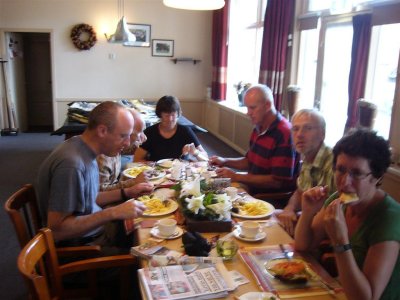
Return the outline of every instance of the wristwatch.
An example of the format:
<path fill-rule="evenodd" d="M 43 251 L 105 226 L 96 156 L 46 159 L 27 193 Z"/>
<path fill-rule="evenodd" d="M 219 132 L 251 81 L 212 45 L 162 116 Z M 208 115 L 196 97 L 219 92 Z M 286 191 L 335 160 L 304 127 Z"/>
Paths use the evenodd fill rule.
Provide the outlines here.
<path fill-rule="evenodd" d="M 351 244 L 344 244 L 342 245 L 334 245 L 333 247 L 333 251 L 337 253 L 342 253 L 344 252 L 352 249 Z"/>

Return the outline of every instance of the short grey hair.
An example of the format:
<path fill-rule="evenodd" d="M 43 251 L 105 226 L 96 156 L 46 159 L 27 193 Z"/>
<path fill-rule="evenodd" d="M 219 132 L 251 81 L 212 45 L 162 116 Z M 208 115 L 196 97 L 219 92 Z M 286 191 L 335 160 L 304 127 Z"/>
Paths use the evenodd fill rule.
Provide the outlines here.
<path fill-rule="evenodd" d="M 308 116 L 312 116 L 316 118 L 319 126 L 320 126 L 324 133 L 325 133 L 326 127 L 326 123 L 324 118 L 320 112 L 314 109 L 302 109 L 298 111 L 292 116 L 292 123 L 296 118 L 301 116 L 304 115 Z"/>

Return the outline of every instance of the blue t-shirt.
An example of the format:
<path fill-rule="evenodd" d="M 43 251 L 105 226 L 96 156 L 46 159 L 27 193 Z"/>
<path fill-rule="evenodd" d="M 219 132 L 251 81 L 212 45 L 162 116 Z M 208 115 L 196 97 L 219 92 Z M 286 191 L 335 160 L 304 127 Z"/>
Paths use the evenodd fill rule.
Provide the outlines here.
<path fill-rule="evenodd" d="M 98 166 L 96 160 L 96 155 L 83 141 L 80 136 L 76 136 L 59 145 L 42 164 L 39 170 L 37 182 L 37 191 L 40 210 L 45 227 L 47 224 L 47 211 L 53 211 L 67 213 L 74 215 L 87 215 L 102 210 L 96 203 L 96 198 L 99 191 L 99 179 Z M 86 234 L 85 236 L 90 236 L 102 230 L 102 227 L 97 229 Z"/>

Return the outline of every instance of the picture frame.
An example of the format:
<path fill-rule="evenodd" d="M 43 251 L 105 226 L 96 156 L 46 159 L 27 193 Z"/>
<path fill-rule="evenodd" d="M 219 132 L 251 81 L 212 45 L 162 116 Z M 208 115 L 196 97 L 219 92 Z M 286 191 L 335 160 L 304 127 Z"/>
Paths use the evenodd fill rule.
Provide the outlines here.
<path fill-rule="evenodd" d="M 134 42 L 130 42 L 124 43 L 124 46 L 137 47 L 150 47 L 151 35 L 151 25 L 147 24 L 143 24 L 127 23 L 129 31 L 136 36 L 136 41 Z"/>
<path fill-rule="evenodd" d="M 153 39 L 152 42 L 152 56 L 168 57 L 172 57 L 174 54 L 174 40 L 158 39 Z"/>

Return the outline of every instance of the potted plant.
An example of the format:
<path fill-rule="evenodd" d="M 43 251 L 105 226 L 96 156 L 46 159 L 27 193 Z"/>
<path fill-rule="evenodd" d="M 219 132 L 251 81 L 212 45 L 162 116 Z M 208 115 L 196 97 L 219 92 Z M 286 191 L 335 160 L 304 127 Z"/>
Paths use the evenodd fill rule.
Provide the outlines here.
<path fill-rule="evenodd" d="M 231 217 L 232 202 L 230 198 L 223 189 L 216 190 L 202 178 L 198 177 L 190 181 L 181 181 L 177 187 L 178 193 L 178 202 L 181 208 L 181 212 L 185 218 L 187 227 L 189 231 L 208 232 L 219 232 L 230 231 L 232 226 Z"/>
<path fill-rule="evenodd" d="M 251 87 L 251 83 L 244 83 L 243 81 L 239 81 L 236 85 L 235 83 L 234 86 L 238 95 L 239 105 L 240 106 L 244 106 L 244 94 L 247 89 Z"/>

